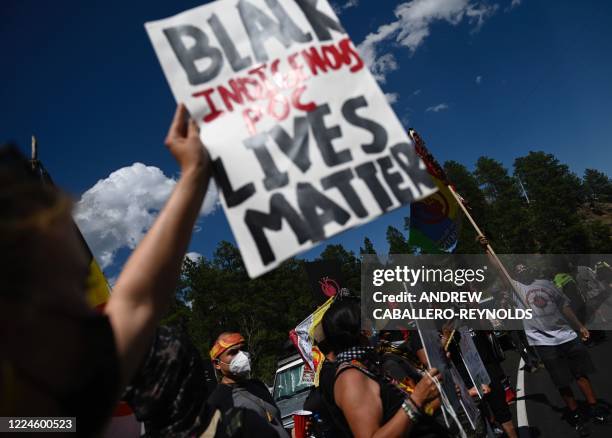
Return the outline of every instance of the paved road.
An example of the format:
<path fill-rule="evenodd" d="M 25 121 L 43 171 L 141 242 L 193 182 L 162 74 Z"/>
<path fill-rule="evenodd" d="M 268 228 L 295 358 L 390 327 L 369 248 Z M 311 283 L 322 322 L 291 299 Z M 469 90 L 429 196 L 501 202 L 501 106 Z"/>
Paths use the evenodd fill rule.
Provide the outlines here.
<path fill-rule="evenodd" d="M 517 379 L 525 379 L 522 387 L 516 388 L 523 392 L 517 403 L 512 406 L 515 424 L 518 418 L 529 426 L 518 429 L 522 438 L 572 438 L 578 436 L 571 426 L 562 419 L 564 403 L 545 370 L 541 370 L 535 373 L 518 372 L 520 356 L 514 352 L 507 352 L 507 358 L 502 365 L 507 374 L 511 378 L 513 385 L 517 385 Z M 590 377 L 597 396 L 601 403 L 612 404 L 612 334 L 608 332 L 608 340 L 588 349 L 597 369 L 596 373 Z M 612 424 L 603 425 L 589 424 L 591 438 L 612 438 Z M 584 398 L 574 383 L 573 388 L 578 400 L 584 402 Z"/>

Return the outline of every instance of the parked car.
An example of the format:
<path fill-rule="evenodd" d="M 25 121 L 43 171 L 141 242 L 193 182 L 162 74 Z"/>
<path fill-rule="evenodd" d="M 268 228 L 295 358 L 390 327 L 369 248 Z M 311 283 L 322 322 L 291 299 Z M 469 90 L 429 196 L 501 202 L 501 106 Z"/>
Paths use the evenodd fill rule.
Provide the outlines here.
<path fill-rule="evenodd" d="M 275 374 L 272 394 L 276 404 L 280 409 L 283 425 L 287 429 L 293 429 L 293 412 L 302 410 L 305 401 L 313 384 L 311 379 L 304 379 L 304 362 L 299 354 L 295 354 L 279 361 L 277 370 Z"/>

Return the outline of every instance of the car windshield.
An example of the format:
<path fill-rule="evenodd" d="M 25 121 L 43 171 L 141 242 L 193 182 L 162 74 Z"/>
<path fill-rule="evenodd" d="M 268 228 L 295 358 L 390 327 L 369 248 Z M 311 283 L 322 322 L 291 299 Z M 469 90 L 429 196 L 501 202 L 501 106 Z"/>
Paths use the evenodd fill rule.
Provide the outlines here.
<path fill-rule="evenodd" d="M 277 373 L 275 381 L 274 392 L 273 394 L 275 401 L 289 398 L 296 394 L 305 390 L 312 386 L 311 382 L 302 382 L 302 376 L 305 364 L 301 363 Z"/>

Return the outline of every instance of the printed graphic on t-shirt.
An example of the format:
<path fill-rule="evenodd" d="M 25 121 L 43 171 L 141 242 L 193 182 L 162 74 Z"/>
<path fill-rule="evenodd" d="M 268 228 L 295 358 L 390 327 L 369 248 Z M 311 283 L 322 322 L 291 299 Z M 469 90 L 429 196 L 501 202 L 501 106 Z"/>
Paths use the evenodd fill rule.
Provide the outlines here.
<path fill-rule="evenodd" d="M 534 310 L 538 316 L 550 316 L 558 310 L 555 302 L 555 298 L 551 290 L 539 287 L 541 288 L 535 288 L 528 290 L 526 296 L 528 305 Z"/>

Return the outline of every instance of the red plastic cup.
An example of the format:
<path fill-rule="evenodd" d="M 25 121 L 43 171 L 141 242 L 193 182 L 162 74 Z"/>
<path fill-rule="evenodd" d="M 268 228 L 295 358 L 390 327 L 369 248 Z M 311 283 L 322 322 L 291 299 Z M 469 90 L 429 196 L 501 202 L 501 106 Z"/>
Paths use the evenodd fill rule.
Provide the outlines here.
<path fill-rule="evenodd" d="M 306 428 L 307 424 L 313 412 L 304 410 L 300 410 L 293 413 L 294 424 L 295 438 L 306 438 Z"/>

